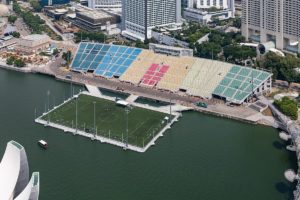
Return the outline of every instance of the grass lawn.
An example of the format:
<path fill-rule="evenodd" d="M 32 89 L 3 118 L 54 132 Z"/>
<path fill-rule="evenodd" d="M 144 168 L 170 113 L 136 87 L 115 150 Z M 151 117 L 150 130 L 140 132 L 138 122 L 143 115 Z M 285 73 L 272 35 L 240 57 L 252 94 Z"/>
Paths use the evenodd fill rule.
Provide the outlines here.
<path fill-rule="evenodd" d="M 122 142 L 122 134 L 123 136 L 123 141 L 126 142 L 126 116 L 125 107 L 119 106 L 115 102 L 82 94 L 77 98 L 78 122 L 77 128 L 89 132 L 94 133 L 94 101 L 95 103 L 95 122 L 97 130 L 97 134 L 108 138 L 108 137 Z M 137 146 L 142 147 L 148 143 L 167 123 L 164 119 L 168 114 L 163 113 L 137 107 L 133 107 L 129 112 L 128 117 L 128 143 Z M 75 128 L 76 118 L 76 100 L 74 99 L 51 112 L 47 115 L 43 116 L 44 121 L 49 119 L 52 122 Z"/>

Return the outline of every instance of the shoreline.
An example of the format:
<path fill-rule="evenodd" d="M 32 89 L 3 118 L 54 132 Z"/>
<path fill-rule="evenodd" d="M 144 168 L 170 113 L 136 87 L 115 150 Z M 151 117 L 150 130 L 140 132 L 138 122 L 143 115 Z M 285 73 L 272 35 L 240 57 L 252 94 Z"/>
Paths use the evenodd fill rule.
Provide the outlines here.
<path fill-rule="evenodd" d="M 10 70 L 13 71 L 27 73 L 38 74 L 50 76 L 54 78 L 59 81 L 81 85 L 85 85 L 86 83 L 79 81 L 75 79 L 68 79 L 61 75 L 53 73 L 53 72 L 46 71 L 42 69 L 41 67 L 39 71 L 38 68 L 30 68 L 22 69 L 10 66 L 5 66 L 0 63 L 0 69 Z M 213 116 L 225 118 L 251 124 L 267 126 L 272 127 L 277 129 L 279 128 L 274 126 L 274 125 L 262 123 L 261 121 L 250 120 L 245 118 L 233 115 L 226 113 L 216 112 L 202 108 L 197 108 L 193 107 L 192 110 L 198 112 L 211 115 Z M 296 151 L 298 170 L 297 174 L 299 175 L 300 173 L 299 167 L 300 165 L 300 141 L 300 135 L 299 133 L 295 134 L 290 132 L 292 136 L 292 140 L 296 143 L 297 150 Z M 300 200 L 300 182 L 298 182 L 296 187 L 294 191 L 294 196 L 296 200 Z M 106 137 L 104 139 L 100 136 L 102 138 L 96 138 L 102 143 L 109 143 L 117 146 L 124 147 L 124 146 L 116 144 L 113 143 L 113 141 L 109 142 Z M 43 126 L 49 126 L 49 124 L 47 125 L 48 121 L 39 121 L 38 118 L 34 120 L 37 121 L 35 122 L 45 125 Z M 102 86 L 97 85 L 97 87 L 100 87 L 105 88 L 109 90 L 113 90 L 113 88 L 107 87 L 105 86 L 107 85 L 100 85 Z M 93 139 L 93 135 L 92 137 L 91 134 L 86 135 L 84 134 L 79 134 L 88 138 Z M 157 134 L 155 138 L 155 140 L 164 135 L 162 134 Z M 156 144 L 151 142 L 148 144 L 149 146 L 146 150 L 151 146 Z M 147 95 L 140 95 L 146 98 L 153 99 Z M 74 133 L 74 129 L 73 132 L 67 129 L 67 133 L 68 132 Z M 159 97 L 159 100 L 165 100 L 166 102 L 166 99 L 160 99 Z M 64 130 L 63 128 L 59 128 L 60 130 Z M 52 126 L 56 129 L 58 127 Z M 143 151 L 139 151 L 137 152 L 141 152 Z"/>
<path fill-rule="evenodd" d="M 75 79 L 68 79 L 64 76 L 55 73 L 48 70 L 44 70 L 44 67 L 37 67 L 33 68 L 27 67 L 23 68 L 19 68 L 11 66 L 5 65 L 2 63 L 0 63 L 0 68 L 7 70 L 16 71 L 16 72 L 27 73 L 38 74 L 50 76 L 56 79 L 56 80 L 68 83 L 71 83 L 79 85 L 86 85 L 85 80 L 80 81 Z M 279 128 L 272 124 L 263 123 L 259 120 L 247 119 L 247 118 L 236 115 L 224 112 L 210 110 L 209 108 L 192 107 L 192 110 L 198 112 L 228 119 L 240 121 L 245 123 L 256 124 L 267 126 L 270 126 L 274 128 Z M 155 97 L 145 94 L 138 94 L 139 96 L 150 99 L 163 101 L 165 102 L 169 102 L 169 99 L 164 98 L 155 96 Z M 101 87 L 110 90 L 115 91 L 114 88 L 108 87 L 108 86 L 104 84 L 98 85 L 95 86 L 97 87 Z M 189 102 L 180 102 L 179 104 L 186 106 L 188 105 L 185 105 L 191 102 Z M 121 91 L 121 93 L 132 93 L 125 91 Z M 110 81 L 113 82 L 113 80 Z M 238 107 L 233 107 L 236 108 Z"/>

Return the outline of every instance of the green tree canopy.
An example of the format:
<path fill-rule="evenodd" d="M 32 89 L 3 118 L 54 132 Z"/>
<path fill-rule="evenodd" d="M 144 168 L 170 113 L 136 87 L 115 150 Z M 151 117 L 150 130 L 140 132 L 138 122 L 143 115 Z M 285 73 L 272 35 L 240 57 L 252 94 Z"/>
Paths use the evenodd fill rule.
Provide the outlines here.
<path fill-rule="evenodd" d="M 195 46 L 197 51 L 196 52 L 196 56 L 204 58 L 210 58 L 208 59 L 214 58 L 212 59 L 217 59 L 217 56 L 222 50 L 221 46 L 219 44 L 211 42 L 203 42 L 202 44 L 198 44 L 198 42 Z"/>
<path fill-rule="evenodd" d="M 105 34 L 101 32 L 92 32 L 80 31 L 77 33 L 75 33 L 75 42 L 77 43 L 83 40 L 93 41 L 98 42 L 104 43 L 106 38 Z"/>
<path fill-rule="evenodd" d="M 256 49 L 251 48 L 251 47 L 236 45 L 229 45 L 225 47 L 224 46 L 223 52 L 224 56 L 226 60 L 226 61 L 236 63 L 234 62 L 245 60 L 249 58 L 253 58 L 256 57 Z"/>
<path fill-rule="evenodd" d="M 272 52 L 268 52 L 268 53 L 257 61 L 257 65 L 262 68 L 268 69 L 268 70 L 272 71 L 274 79 L 278 79 L 283 80 L 290 82 L 300 82 L 300 76 L 299 72 L 296 71 L 297 68 L 300 69 L 300 58 L 291 55 L 287 55 L 284 57 L 279 56 Z"/>
<path fill-rule="evenodd" d="M 284 114 L 290 117 L 291 119 L 296 120 L 298 119 L 298 107 L 297 103 L 293 100 L 287 97 L 284 97 L 280 100 L 276 100 L 274 101 L 274 105 Z"/>
<path fill-rule="evenodd" d="M 11 16 L 8 16 L 8 21 L 9 23 L 14 24 L 17 19 L 17 16 L 13 15 L 9 15 Z"/>
<path fill-rule="evenodd" d="M 40 1 L 35 0 L 31 0 L 30 3 L 32 7 L 34 10 L 34 11 L 39 12 L 41 12 L 42 8 L 42 7 L 39 2 Z"/>
<path fill-rule="evenodd" d="M 70 51 L 66 51 L 68 52 L 64 52 L 62 55 L 62 58 L 65 60 L 68 65 L 71 63 L 72 56 L 72 52 Z"/>
<path fill-rule="evenodd" d="M 25 66 L 25 62 L 21 59 L 16 59 L 14 62 L 14 66 L 17 67 L 19 67 L 20 68 Z"/>
<path fill-rule="evenodd" d="M 13 37 L 18 38 L 20 37 L 20 33 L 15 31 L 12 33 L 12 35 Z"/>

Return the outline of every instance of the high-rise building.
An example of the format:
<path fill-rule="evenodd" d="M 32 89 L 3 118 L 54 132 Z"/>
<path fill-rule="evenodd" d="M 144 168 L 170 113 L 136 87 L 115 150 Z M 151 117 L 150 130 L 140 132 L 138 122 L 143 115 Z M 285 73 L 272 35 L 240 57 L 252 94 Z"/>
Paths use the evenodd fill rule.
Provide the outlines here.
<path fill-rule="evenodd" d="M 123 0 L 122 11 L 122 34 L 127 37 L 134 39 L 138 39 L 143 40 L 151 37 L 151 31 L 154 27 L 159 26 L 164 26 L 173 25 L 177 24 L 181 22 L 181 0 Z"/>
<path fill-rule="evenodd" d="M 183 16 L 185 20 L 197 22 L 201 24 L 206 24 L 213 21 L 215 19 L 224 20 L 230 18 L 234 18 L 235 16 L 235 4 L 234 0 L 188 0 L 188 7 L 184 9 Z"/>
<path fill-rule="evenodd" d="M 234 0 L 188 0 L 188 7 L 193 8 L 203 9 L 208 8 L 215 7 L 220 9 L 224 9 L 231 8 L 234 4 Z"/>
<path fill-rule="evenodd" d="M 255 42 L 265 43 L 271 41 L 273 41 L 277 49 L 298 53 L 300 52 L 300 1 L 298 0 L 242 0 L 242 33 L 246 40 L 251 40 Z"/>
<path fill-rule="evenodd" d="M 104 8 L 121 8 L 122 4 L 122 0 L 88 0 L 88 7 L 93 8 L 91 9 Z"/>
<path fill-rule="evenodd" d="M 40 4 L 42 7 L 46 6 L 59 5 L 66 4 L 70 3 L 70 0 L 39 0 Z"/>

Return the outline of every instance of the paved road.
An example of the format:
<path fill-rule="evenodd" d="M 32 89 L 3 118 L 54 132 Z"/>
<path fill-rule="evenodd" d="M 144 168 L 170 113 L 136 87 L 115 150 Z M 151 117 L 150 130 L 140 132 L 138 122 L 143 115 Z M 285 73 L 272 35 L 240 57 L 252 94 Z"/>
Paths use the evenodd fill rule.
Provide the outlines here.
<path fill-rule="evenodd" d="M 30 34 L 30 32 L 28 28 L 24 23 L 23 19 L 21 18 L 19 18 L 15 21 L 14 25 L 16 26 L 17 30 L 20 34 L 22 36 L 26 36 Z"/>
<path fill-rule="evenodd" d="M 70 44 L 68 45 L 73 45 L 75 44 L 73 40 L 71 38 L 71 40 L 67 38 L 64 34 L 60 33 L 54 26 L 51 20 L 46 16 L 42 13 L 35 13 L 38 15 L 45 21 L 46 25 L 48 25 L 56 34 L 61 36 L 64 42 Z"/>

